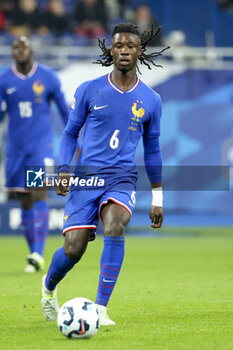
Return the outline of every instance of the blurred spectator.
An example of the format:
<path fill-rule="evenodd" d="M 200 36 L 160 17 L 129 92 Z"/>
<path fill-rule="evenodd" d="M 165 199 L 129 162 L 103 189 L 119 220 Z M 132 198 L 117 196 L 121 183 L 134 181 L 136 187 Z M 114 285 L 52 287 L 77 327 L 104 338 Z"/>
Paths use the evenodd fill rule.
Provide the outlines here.
<path fill-rule="evenodd" d="M 63 0 L 51 0 L 49 3 L 48 9 L 45 15 L 45 24 L 46 26 L 49 30 L 55 37 L 59 37 L 68 32 L 69 30 L 69 24 L 66 15 L 66 13 L 64 5 Z"/>
<path fill-rule="evenodd" d="M 132 21 L 137 25 L 141 34 L 145 31 L 150 32 L 151 30 L 151 24 L 154 23 L 155 27 L 155 29 L 157 29 L 159 25 L 158 24 L 153 17 L 152 13 L 149 7 L 145 5 L 140 5 L 136 10 L 134 13 L 134 16 Z M 149 45 L 152 46 L 161 46 L 163 43 L 161 31 L 157 36 L 153 38 Z"/>
<path fill-rule="evenodd" d="M 0 32 L 4 30 L 5 28 L 5 26 L 6 20 L 3 12 L 0 7 Z"/>
<path fill-rule="evenodd" d="M 36 0 L 19 0 L 18 6 L 14 8 L 11 14 L 11 23 L 9 23 L 9 30 L 12 34 L 17 36 L 24 35 L 28 36 L 36 32 L 43 34 L 44 17 L 43 13 L 40 9 Z"/>
<path fill-rule="evenodd" d="M 79 35 L 84 36 L 89 39 L 92 39 L 105 34 L 107 30 L 108 19 L 105 4 L 103 0 L 81 0 L 77 5 L 74 12 L 75 28 L 75 32 Z"/>
<path fill-rule="evenodd" d="M 129 10 L 130 12 L 132 11 L 129 4 L 129 0 L 118 0 L 120 7 L 120 16 L 126 19 L 128 19 L 128 14 Z"/>
<path fill-rule="evenodd" d="M 113 26 L 117 23 L 132 20 L 133 15 L 133 11 L 129 3 L 129 0 L 104 0 L 108 15 L 111 22 L 111 26 Z"/>
<path fill-rule="evenodd" d="M 220 8 L 222 9 L 226 9 L 230 11 L 233 11 L 233 0 L 217 0 Z"/>
<path fill-rule="evenodd" d="M 18 0 L 1 0 L 0 5 L 0 7 L 4 13 L 5 17 L 8 19 L 12 18 L 11 17 L 12 12 L 14 11 L 18 4 Z"/>
<path fill-rule="evenodd" d="M 104 0 L 104 1 L 109 18 L 112 21 L 118 20 L 121 16 L 121 7 L 119 1 L 120 0 L 111 1 L 113 0 Z"/>
<path fill-rule="evenodd" d="M 13 10 L 11 9 L 15 8 L 19 1 L 17 0 L 1 0 L 0 5 L 1 8 L 7 11 L 8 10 Z"/>
<path fill-rule="evenodd" d="M 129 4 L 129 0 L 113 0 L 115 1 L 109 0 L 104 0 L 108 15 L 110 19 L 113 23 L 126 20 L 128 16 L 127 16 L 126 12 L 128 11 L 130 7 Z M 132 14 L 132 10 L 130 10 L 131 12 Z"/>
<path fill-rule="evenodd" d="M 167 36 L 166 41 L 167 44 L 174 47 L 181 47 L 185 46 L 186 37 L 184 32 L 180 30 L 174 30 Z"/>

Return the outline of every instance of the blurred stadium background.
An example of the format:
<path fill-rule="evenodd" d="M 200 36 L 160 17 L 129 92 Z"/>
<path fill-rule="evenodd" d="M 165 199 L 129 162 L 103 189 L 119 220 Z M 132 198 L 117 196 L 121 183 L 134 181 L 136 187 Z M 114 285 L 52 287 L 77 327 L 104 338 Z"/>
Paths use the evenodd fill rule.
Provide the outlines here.
<path fill-rule="evenodd" d="M 53 0 L 49 1 L 23 0 L 14 1 L 0 0 L 0 73 L 12 63 L 11 54 L 11 44 L 16 35 L 25 34 L 31 38 L 36 60 L 57 70 L 69 105 L 77 85 L 84 81 L 106 73 L 111 70 L 91 64 L 100 54 L 96 38 L 98 35 L 105 36 L 108 44 L 110 44 L 111 31 L 114 25 L 120 21 L 129 20 L 138 24 L 141 30 L 149 28 L 151 20 L 162 27 L 162 34 L 149 49 L 158 51 L 165 45 L 172 46 L 158 62 L 165 68 L 154 68 L 150 71 L 145 67 L 140 67 L 142 74 L 142 80 L 161 95 L 163 103 L 161 143 L 164 164 L 169 170 L 165 180 L 164 203 L 165 214 L 164 227 L 175 226 L 233 226 L 233 210 L 232 179 L 226 177 L 227 185 L 221 185 L 221 178 L 226 172 L 219 173 L 222 165 L 233 167 L 233 52 L 232 41 L 233 19 L 233 0 L 198 0 L 194 1 L 178 0 L 142 1 L 134 0 Z M 20 211 L 17 201 L 1 191 L 0 200 L 0 234 L 20 233 Z M 129 232 L 140 233 L 149 226 L 148 212 L 150 207 L 151 197 L 150 191 L 139 191 L 136 211 L 128 229 Z M 57 197 L 52 190 L 49 196 L 50 208 L 50 233 L 60 233 L 62 226 L 63 210 L 66 199 Z M 57 158 L 59 142 L 62 130 L 62 123 L 53 105 L 51 117 L 54 127 L 54 146 Z M 0 125 L 1 172 L 0 185 L 2 190 L 4 181 L 4 137 L 7 126 L 7 116 Z M 202 185 L 202 171 L 195 177 L 195 167 L 206 168 L 208 174 L 217 170 L 218 175 L 211 177 Z M 188 188 L 179 180 L 179 169 L 188 169 Z M 140 142 L 137 153 L 137 165 L 143 165 L 143 146 Z M 88 19 L 88 30 L 83 21 L 88 12 L 92 17 Z M 93 11 L 85 12 L 85 6 L 97 6 Z M 166 181 L 172 183 L 174 178 L 175 185 L 166 188 Z M 97 13 L 97 8 L 101 9 L 101 15 Z"/>

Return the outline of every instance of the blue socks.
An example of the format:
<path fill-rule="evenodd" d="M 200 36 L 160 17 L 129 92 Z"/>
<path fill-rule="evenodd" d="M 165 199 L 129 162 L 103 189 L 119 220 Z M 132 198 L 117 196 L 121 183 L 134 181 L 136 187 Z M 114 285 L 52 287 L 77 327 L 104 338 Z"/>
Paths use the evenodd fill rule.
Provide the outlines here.
<path fill-rule="evenodd" d="M 41 200 L 35 202 L 33 208 L 25 210 L 26 209 L 22 209 L 21 212 L 22 223 L 21 224 L 24 235 L 29 245 L 30 253 L 36 252 L 42 256 L 43 256 L 45 243 L 48 233 L 48 228 L 49 210 L 48 205 L 46 201 Z"/>
<path fill-rule="evenodd" d="M 43 256 L 44 252 L 44 248 L 48 232 L 49 208 L 47 202 L 43 200 L 39 200 L 34 203 L 35 215 L 35 228 L 36 232 L 35 243 L 34 251 Z"/>
<path fill-rule="evenodd" d="M 22 208 L 21 215 L 21 225 L 23 233 L 27 241 L 30 251 L 30 253 L 33 253 L 35 248 L 35 234 L 36 236 L 35 229 L 35 212 L 34 208 L 33 208 L 25 210 L 23 209 Z"/>
<path fill-rule="evenodd" d="M 71 260 L 65 255 L 64 251 L 64 247 L 62 247 L 57 250 L 54 254 L 46 277 L 45 283 L 45 287 L 49 290 L 54 290 L 56 286 L 65 276 L 68 271 L 72 269 L 74 265 L 79 261 L 75 261 Z"/>
<path fill-rule="evenodd" d="M 114 288 L 117 281 L 118 276 L 120 272 L 124 256 L 125 238 L 117 236 L 116 237 L 106 236 L 104 239 L 104 247 L 101 258 L 100 265 L 100 272 L 98 288 L 97 295 L 95 303 L 100 305 L 107 306 L 109 300 Z"/>
<path fill-rule="evenodd" d="M 98 289 L 97 295 L 95 303 L 101 305 L 107 306 L 109 300 L 116 283 L 122 264 L 124 256 L 125 238 L 123 237 L 112 237 L 108 236 L 104 238 L 104 247 L 101 258 L 100 265 L 100 273 Z M 54 290 L 59 282 L 64 278 L 68 271 L 72 269 L 73 267 L 78 261 L 71 260 L 66 256 L 64 251 L 64 247 L 57 250 L 54 254 L 46 278 L 45 283 L 45 287 L 49 290 Z"/>

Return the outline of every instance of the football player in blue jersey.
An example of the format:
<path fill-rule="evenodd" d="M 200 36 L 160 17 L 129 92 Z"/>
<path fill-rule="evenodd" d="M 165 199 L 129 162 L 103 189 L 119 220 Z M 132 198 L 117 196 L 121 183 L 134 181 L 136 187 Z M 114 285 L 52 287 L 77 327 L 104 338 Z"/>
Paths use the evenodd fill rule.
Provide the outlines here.
<path fill-rule="evenodd" d="M 33 61 L 33 52 L 29 39 L 22 36 L 15 40 L 12 46 L 12 53 L 15 64 L 4 72 L 0 79 L 0 107 L 2 100 L 5 100 L 9 117 L 9 123 L 6 142 L 6 180 L 5 187 L 7 191 L 12 191 L 16 192 L 22 209 L 22 229 L 29 246 L 30 253 L 26 258 L 28 264 L 25 269 L 25 272 L 34 272 L 44 268 L 44 262 L 43 253 L 48 229 L 48 214 L 47 191 L 30 190 L 30 188 L 26 188 L 25 178 L 26 168 L 41 167 L 41 173 L 45 165 L 52 166 L 53 162 L 53 136 L 52 127 L 49 114 L 51 100 L 55 101 L 65 124 L 68 118 L 68 108 L 63 95 L 60 82 L 55 72 L 49 68 L 41 65 Z"/>
<path fill-rule="evenodd" d="M 104 246 L 100 263 L 100 273 L 96 301 L 100 314 L 100 325 L 115 325 L 107 313 L 107 305 L 116 283 L 123 262 L 125 241 L 124 233 L 135 206 L 136 198 L 136 184 L 137 176 L 134 156 L 139 139 L 143 137 L 145 152 L 145 164 L 152 188 L 152 204 L 150 214 L 152 228 L 161 228 L 163 220 L 163 207 L 161 170 L 162 164 L 159 142 L 160 130 L 161 104 L 160 96 L 142 82 L 137 75 L 137 62 L 145 63 L 150 69 L 150 63 L 156 65 L 151 58 L 161 55 L 162 51 L 150 55 L 145 53 L 147 44 L 158 31 L 149 33 L 147 38 L 141 37 L 137 27 L 129 23 L 122 23 L 114 27 L 111 48 L 105 48 L 105 41 L 99 41 L 103 54 L 98 62 L 105 66 L 113 65 L 113 71 L 109 74 L 84 83 L 77 88 L 69 115 L 69 119 L 61 140 L 60 153 L 59 179 L 64 181 L 57 187 L 57 194 L 65 196 L 69 191 L 69 165 L 75 149 L 75 143 L 81 128 L 85 123 L 85 132 L 81 152 L 75 172 L 76 178 L 84 181 L 74 184 L 71 188 L 65 209 L 63 233 L 65 237 L 64 247 L 57 250 L 54 255 L 49 269 L 42 282 L 42 309 L 47 320 L 55 320 L 59 309 L 57 300 L 56 287 L 69 270 L 80 260 L 87 247 L 88 241 L 94 239 L 98 216 L 103 221 L 104 231 Z M 88 189 L 88 178 L 96 188 Z"/>

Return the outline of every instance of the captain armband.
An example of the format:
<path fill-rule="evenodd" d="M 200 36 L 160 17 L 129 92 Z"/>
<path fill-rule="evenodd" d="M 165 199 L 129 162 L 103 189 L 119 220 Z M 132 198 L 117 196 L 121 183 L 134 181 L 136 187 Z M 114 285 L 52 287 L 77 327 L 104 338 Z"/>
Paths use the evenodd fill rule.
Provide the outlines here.
<path fill-rule="evenodd" d="M 162 187 L 158 187 L 156 188 L 152 188 L 152 205 L 154 206 L 163 207 L 163 194 Z"/>

